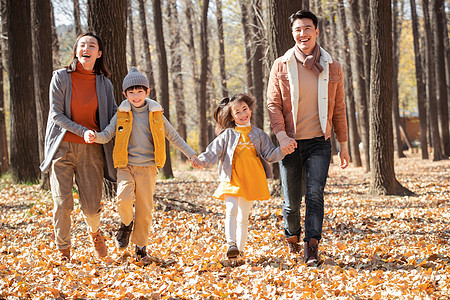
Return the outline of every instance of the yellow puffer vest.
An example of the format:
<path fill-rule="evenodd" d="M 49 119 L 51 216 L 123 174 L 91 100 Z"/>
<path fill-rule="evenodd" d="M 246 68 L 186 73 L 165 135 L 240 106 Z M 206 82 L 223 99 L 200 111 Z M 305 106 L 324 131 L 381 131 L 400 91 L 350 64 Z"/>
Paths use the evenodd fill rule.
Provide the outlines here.
<path fill-rule="evenodd" d="M 117 120 L 115 144 L 113 152 L 114 167 L 117 168 L 125 167 L 128 163 L 128 145 L 133 123 L 133 116 L 131 110 L 131 105 L 128 100 L 124 100 L 117 111 Z M 155 101 L 147 99 L 149 108 L 149 119 L 150 129 L 152 134 L 154 147 L 155 162 L 157 167 L 160 168 L 164 166 L 166 158 L 165 145 L 165 141 L 164 120 L 161 106 Z"/>

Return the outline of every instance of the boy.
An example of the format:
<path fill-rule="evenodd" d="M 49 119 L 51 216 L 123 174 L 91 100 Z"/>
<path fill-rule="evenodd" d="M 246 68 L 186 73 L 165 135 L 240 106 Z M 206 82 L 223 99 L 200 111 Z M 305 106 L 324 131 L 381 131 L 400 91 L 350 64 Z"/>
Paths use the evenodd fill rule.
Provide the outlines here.
<path fill-rule="evenodd" d="M 101 132 L 87 131 L 84 136 L 86 142 L 106 143 L 116 136 L 113 154 L 114 166 L 117 170 L 118 188 L 117 186 L 118 209 L 121 220 L 121 225 L 116 236 L 116 244 L 119 249 L 124 249 L 128 246 L 131 233 L 132 233 L 131 241 L 136 245 L 135 249 L 137 259 L 147 264 L 151 262 L 146 252 L 153 207 L 153 194 L 155 190 L 156 178 L 158 171 L 165 163 L 165 137 L 189 158 L 194 166 L 198 160 L 195 152 L 186 144 L 163 115 L 161 106 L 155 101 L 147 98 L 150 92 L 148 80 L 133 66 L 123 80 L 123 93 L 127 99 L 121 103 L 116 114 L 112 119 L 109 125 Z M 133 204 L 135 208 L 135 214 L 133 223 Z"/>

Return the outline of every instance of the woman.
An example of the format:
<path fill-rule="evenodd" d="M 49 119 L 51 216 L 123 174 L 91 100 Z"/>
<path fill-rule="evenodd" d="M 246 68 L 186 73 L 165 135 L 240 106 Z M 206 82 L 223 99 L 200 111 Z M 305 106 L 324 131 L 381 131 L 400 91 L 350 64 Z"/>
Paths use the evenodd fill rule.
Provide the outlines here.
<path fill-rule="evenodd" d="M 83 136 L 87 130 L 102 131 L 118 109 L 114 99 L 112 82 L 107 78 L 110 74 L 104 63 L 103 54 L 103 44 L 100 38 L 90 31 L 79 36 L 73 48 L 73 60 L 69 66 L 54 72 L 50 86 L 50 109 L 47 126 L 45 142 L 45 158 L 40 167 L 43 172 L 50 170 L 50 181 L 54 206 L 53 215 L 56 244 L 62 259 L 70 259 L 70 252 L 71 242 L 70 238 L 71 216 L 74 201 L 72 192 L 74 175 L 79 194 L 79 203 L 89 230 L 96 257 L 103 257 L 107 255 L 107 248 L 100 229 L 100 220 L 103 177 L 115 181 L 116 174 L 112 162 L 112 142 L 104 145 L 94 144 L 85 144 Z"/>

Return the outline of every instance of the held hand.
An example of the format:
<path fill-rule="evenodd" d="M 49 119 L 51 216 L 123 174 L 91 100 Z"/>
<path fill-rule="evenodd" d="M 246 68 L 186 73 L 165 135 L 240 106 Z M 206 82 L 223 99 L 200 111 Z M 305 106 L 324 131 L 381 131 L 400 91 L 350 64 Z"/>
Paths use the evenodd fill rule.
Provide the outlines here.
<path fill-rule="evenodd" d="M 340 153 L 339 152 L 340 162 L 339 167 L 342 169 L 346 169 L 344 168 L 348 167 L 350 159 L 350 156 L 349 156 L 347 147 L 342 147 Z"/>
<path fill-rule="evenodd" d="M 294 138 L 286 137 L 280 141 L 280 146 L 281 150 L 285 155 L 294 152 L 296 147 L 297 147 L 297 144 Z"/>
<path fill-rule="evenodd" d="M 280 148 L 281 152 L 285 155 L 289 154 L 293 152 L 293 150 L 288 149 L 290 148 L 285 147 L 284 148 Z"/>
<path fill-rule="evenodd" d="M 84 139 L 86 143 L 94 143 L 96 140 L 96 135 L 94 131 L 90 130 L 86 131 L 84 135 Z"/>
<path fill-rule="evenodd" d="M 190 160 L 192 167 L 199 169 L 202 169 L 202 163 L 197 156 L 198 155 L 193 155 L 190 159 Z"/>

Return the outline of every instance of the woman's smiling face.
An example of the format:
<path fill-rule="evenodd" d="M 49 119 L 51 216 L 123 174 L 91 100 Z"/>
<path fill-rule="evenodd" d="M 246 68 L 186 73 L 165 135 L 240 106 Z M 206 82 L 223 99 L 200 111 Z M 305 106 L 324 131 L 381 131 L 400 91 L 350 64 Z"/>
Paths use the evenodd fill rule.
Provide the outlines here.
<path fill-rule="evenodd" d="M 78 42 L 76 51 L 76 55 L 79 61 L 82 65 L 84 69 L 89 70 L 93 70 L 95 63 L 97 58 L 101 57 L 102 53 L 99 49 L 98 41 L 95 37 L 91 36 L 83 36 Z"/>

